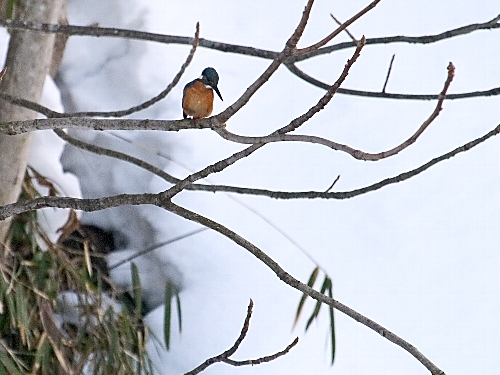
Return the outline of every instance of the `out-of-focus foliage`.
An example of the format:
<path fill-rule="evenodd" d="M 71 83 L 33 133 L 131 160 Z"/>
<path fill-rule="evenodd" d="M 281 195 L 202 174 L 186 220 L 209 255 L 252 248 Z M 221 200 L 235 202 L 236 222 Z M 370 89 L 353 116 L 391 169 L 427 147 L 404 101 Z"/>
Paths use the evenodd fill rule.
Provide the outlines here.
<path fill-rule="evenodd" d="M 118 293 L 110 280 L 96 267 L 88 261 L 87 250 L 80 251 L 50 242 L 39 226 L 35 211 L 14 217 L 5 251 L 1 254 L 0 287 L 0 374 L 34 374 L 81 373 L 83 369 L 90 374 L 152 374 L 153 370 L 145 346 L 145 329 L 141 317 L 111 301 Z M 61 306 L 61 295 L 73 296 L 77 322 L 65 318 L 66 311 Z M 32 199 L 38 195 L 30 177 L 26 175 L 23 192 L 21 199 Z M 109 296 L 103 294 L 104 288 Z"/>

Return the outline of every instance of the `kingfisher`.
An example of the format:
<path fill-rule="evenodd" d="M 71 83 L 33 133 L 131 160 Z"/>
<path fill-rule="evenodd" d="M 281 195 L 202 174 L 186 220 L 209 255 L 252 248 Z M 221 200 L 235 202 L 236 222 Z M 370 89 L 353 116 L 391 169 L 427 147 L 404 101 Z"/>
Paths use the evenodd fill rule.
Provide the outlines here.
<path fill-rule="evenodd" d="M 186 118 L 190 116 L 195 120 L 209 117 L 213 110 L 213 104 L 214 96 L 213 89 L 217 93 L 221 100 L 223 100 L 221 95 L 217 86 L 219 80 L 219 76 L 216 70 L 211 67 L 207 67 L 201 72 L 201 77 L 190 82 L 184 87 L 182 103 L 183 113 L 183 117 Z"/>

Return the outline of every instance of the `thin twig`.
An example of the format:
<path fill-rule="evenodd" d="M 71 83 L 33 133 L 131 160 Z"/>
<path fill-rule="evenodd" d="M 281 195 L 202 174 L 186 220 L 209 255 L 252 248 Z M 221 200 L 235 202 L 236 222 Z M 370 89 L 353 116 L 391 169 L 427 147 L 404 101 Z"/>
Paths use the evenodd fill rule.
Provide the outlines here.
<path fill-rule="evenodd" d="M 367 6 L 355 15 L 345 22 L 334 31 L 326 37 L 320 41 L 308 47 L 300 49 L 294 51 L 294 56 L 298 56 L 303 55 L 309 53 L 318 49 L 326 44 L 352 24 L 364 15 L 371 10 L 376 7 L 376 5 L 382 0 L 374 0 Z"/>
<path fill-rule="evenodd" d="M 143 250 L 137 252 L 126 258 L 121 260 L 114 264 L 109 266 L 108 269 L 110 271 L 119 267 L 124 264 L 144 255 L 161 247 L 168 245 L 207 230 L 209 228 L 202 227 L 171 239 L 157 243 L 148 247 Z"/>
<path fill-rule="evenodd" d="M 433 94 L 401 94 L 389 93 L 355 90 L 343 88 L 339 88 L 338 93 L 347 95 L 356 96 L 375 98 L 395 99 L 402 100 L 434 100 L 439 99 L 439 95 Z M 500 95 L 500 86 L 489 90 L 451 94 L 447 94 L 446 99 L 449 100 L 465 99 L 467 98 L 495 96 Z M 307 82 L 319 87 L 327 90 L 330 86 L 326 83 L 320 81 L 310 76 L 297 67 L 297 65 L 286 62 L 285 65 L 291 72 Z"/>
<path fill-rule="evenodd" d="M 357 44 L 358 42 L 358 40 L 351 34 L 347 28 L 344 29 L 346 30 L 344 30 L 352 40 L 354 42 Z M 340 26 L 342 25 L 342 21 L 341 23 L 331 12 L 330 15 L 335 22 Z"/>
<path fill-rule="evenodd" d="M 290 286 L 306 294 L 317 301 L 322 302 L 336 309 L 362 324 L 373 330 L 388 340 L 399 346 L 408 352 L 419 361 L 434 375 L 445 373 L 441 370 L 415 347 L 405 340 L 374 321 L 343 304 L 315 290 L 296 279 L 288 273 L 276 262 L 263 251 L 247 240 L 228 228 L 208 218 L 186 209 L 168 201 L 163 207 L 167 210 L 181 217 L 208 227 L 223 235 L 248 251 L 267 266 L 284 282 Z"/>
<path fill-rule="evenodd" d="M 253 307 L 253 302 L 251 299 L 248 308 L 247 313 L 243 327 L 239 336 L 231 348 L 217 356 L 210 358 L 194 369 L 184 374 L 185 375 L 195 375 L 203 371 L 211 365 L 216 363 L 223 362 L 234 366 L 253 365 L 271 361 L 279 357 L 288 353 L 298 342 L 298 337 L 284 350 L 270 356 L 263 357 L 256 360 L 235 361 L 228 358 L 235 353 L 244 339 L 248 331 Z"/>
<path fill-rule="evenodd" d="M 237 361 L 227 358 L 223 360 L 223 362 L 234 366 L 252 365 L 256 365 L 272 361 L 282 356 L 287 354 L 294 346 L 298 344 L 299 339 L 298 337 L 283 350 L 272 355 L 263 357 L 257 359 L 249 360 Z"/>
<path fill-rule="evenodd" d="M 395 54 L 393 54 L 391 59 L 390 62 L 386 77 L 385 82 L 382 89 L 382 93 L 385 93 L 388 82 L 391 72 L 393 64 L 395 58 Z"/>
<path fill-rule="evenodd" d="M 338 175 L 331 185 L 327 188 L 329 189 L 326 189 L 325 193 L 327 193 L 331 191 L 331 190 L 339 180 L 340 179 L 340 175 Z"/>

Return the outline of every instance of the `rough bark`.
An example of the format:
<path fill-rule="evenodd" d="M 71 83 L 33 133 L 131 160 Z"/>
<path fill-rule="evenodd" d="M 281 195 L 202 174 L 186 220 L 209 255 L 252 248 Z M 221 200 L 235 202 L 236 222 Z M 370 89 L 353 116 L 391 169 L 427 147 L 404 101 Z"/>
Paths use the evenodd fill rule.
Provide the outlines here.
<path fill-rule="evenodd" d="M 45 78 L 50 66 L 54 41 L 54 34 L 45 34 L 29 31 L 17 31 L 11 31 L 11 37 L 5 65 L 7 70 L 0 87 L 1 92 L 39 103 Z M 31 134 L 13 136 L 0 133 L 0 205 L 12 203 L 18 199 L 29 155 L 31 140 Z M 14 15 L 15 19 L 39 22 L 57 23 L 63 0 L 17 0 Z M 2 122 L 34 119 L 37 115 L 32 111 L 0 101 L 0 118 Z M 9 220 L 0 221 L 0 244 L 4 244 L 9 225 Z"/>

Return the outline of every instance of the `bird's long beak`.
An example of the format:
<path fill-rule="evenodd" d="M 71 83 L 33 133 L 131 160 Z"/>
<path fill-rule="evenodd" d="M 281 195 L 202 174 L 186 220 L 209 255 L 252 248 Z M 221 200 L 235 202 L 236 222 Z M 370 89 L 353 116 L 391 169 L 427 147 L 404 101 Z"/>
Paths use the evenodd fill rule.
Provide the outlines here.
<path fill-rule="evenodd" d="M 223 99 L 219 90 L 217 86 L 218 85 L 212 85 L 213 88 L 222 101 L 223 101 Z"/>

